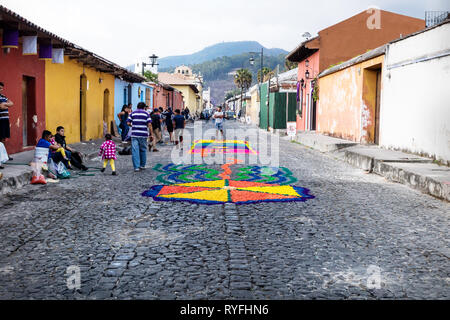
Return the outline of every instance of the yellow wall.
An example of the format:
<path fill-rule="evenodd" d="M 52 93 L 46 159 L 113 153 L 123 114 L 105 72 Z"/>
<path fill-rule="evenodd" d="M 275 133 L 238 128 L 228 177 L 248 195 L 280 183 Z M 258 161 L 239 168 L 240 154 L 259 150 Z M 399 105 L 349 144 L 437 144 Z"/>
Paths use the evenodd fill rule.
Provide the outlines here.
<path fill-rule="evenodd" d="M 247 108 L 247 116 L 251 116 L 251 121 L 253 125 L 259 125 L 260 102 L 259 99 L 259 90 L 255 90 L 251 92 L 251 97 L 250 108 Z"/>
<path fill-rule="evenodd" d="M 373 142 L 374 136 L 375 106 L 373 100 L 376 94 L 376 77 L 374 78 L 371 69 L 382 65 L 384 61 L 384 56 L 380 56 L 349 67 L 342 70 L 325 76 L 319 79 L 318 124 L 318 131 L 321 133 L 345 139 L 363 143 L 369 142 Z M 369 99 L 372 103 L 367 103 Z"/>
<path fill-rule="evenodd" d="M 197 104 L 196 93 L 192 90 L 190 86 L 186 86 L 170 85 L 173 87 L 178 90 L 182 92 L 184 97 L 185 107 L 186 107 L 190 110 L 191 114 L 194 114 L 197 110 L 198 112 Z"/>
<path fill-rule="evenodd" d="M 91 68 L 85 67 L 83 73 L 83 65 L 65 56 L 65 64 L 54 64 L 50 61 L 46 61 L 46 86 L 45 90 L 46 104 L 46 128 L 55 134 L 57 126 L 64 126 L 67 139 L 67 143 L 75 143 L 80 141 L 80 76 L 84 73 L 89 83 L 89 87 L 86 92 L 86 113 L 84 118 L 85 124 L 85 140 L 103 138 L 103 123 L 104 93 L 107 88 L 109 91 L 109 107 L 108 124 L 114 119 L 114 86 L 115 76 L 108 74 L 99 72 Z M 103 78 L 103 82 L 99 83 L 99 78 Z"/>

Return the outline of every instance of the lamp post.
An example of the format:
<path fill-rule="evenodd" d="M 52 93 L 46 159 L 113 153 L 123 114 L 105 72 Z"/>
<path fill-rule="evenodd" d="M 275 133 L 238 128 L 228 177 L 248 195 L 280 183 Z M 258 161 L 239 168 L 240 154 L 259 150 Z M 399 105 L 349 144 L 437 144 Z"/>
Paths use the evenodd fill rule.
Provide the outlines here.
<path fill-rule="evenodd" d="M 153 55 L 149 57 L 151 63 L 147 63 L 143 62 L 142 65 L 142 76 L 144 76 L 145 72 L 145 67 L 148 66 L 152 66 L 152 67 L 160 65 L 157 63 L 157 59 L 160 58 L 154 54 Z"/>
<path fill-rule="evenodd" d="M 258 81 L 259 84 L 263 82 L 263 72 L 264 54 L 264 48 L 262 48 L 260 53 L 258 52 L 251 52 L 249 53 L 255 55 L 260 54 L 261 56 L 260 63 L 260 67 L 261 77 L 260 81 Z M 255 63 L 255 60 L 252 56 L 250 59 L 250 63 L 253 67 Z"/>
<path fill-rule="evenodd" d="M 261 48 L 261 53 L 257 52 L 249 52 L 252 54 L 261 54 L 260 74 L 260 81 L 258 81 L 260 95 L 261 95 L 261 86 L 263 82 L 263 78 L 264 76 L 263 72 L 264 54 L 264 48 Z M 270 94 L 270 76 L 268 81 L 267 108 L 267 131 L 271 131 L 269 129 L 270 122 L 269 120 Z M 256 60 L 252 57 L 250 60 L 250 64 L 253 66 Z M 261 96 L 260 97 L 260 103 L 262 99 Z M 260 114 L 260 119 L 261 117 L 261 113 Z M 261 108 L 260 111 L 261 112 Z"/>

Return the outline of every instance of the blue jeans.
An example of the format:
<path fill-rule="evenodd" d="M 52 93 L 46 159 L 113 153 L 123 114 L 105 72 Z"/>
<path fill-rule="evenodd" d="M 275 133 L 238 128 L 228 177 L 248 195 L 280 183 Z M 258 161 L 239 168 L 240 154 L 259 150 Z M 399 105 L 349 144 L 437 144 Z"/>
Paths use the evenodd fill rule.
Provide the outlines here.
<path fill-rule="evenodd" d="M 125 141 L 128 135 L 129 130 L 130 130 L 129 126 L 125 124 L 121 128 L 121 133 L 122 141 Z"/>
<path fill-rule="evenodd" d="M 147 138 L 134 138 L 134 137 L 130 140 L 132 140 L 132 158 L 134 169 L 145 168 L 147 160 Z"/>

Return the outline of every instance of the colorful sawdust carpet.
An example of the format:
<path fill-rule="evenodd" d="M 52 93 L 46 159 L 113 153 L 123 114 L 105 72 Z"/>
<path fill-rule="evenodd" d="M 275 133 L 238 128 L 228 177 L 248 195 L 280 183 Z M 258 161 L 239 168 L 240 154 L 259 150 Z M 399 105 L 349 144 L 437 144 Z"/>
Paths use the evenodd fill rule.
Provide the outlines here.
<path fill-rule="evenodd" d="M 237 179 L 231 179 L 232 172 L 231 168 L 236 162 L 222 166 L 223 173 L 219 174 L 218 170 L 208 169 L 204 166 L 193 166 L 183 167 L 171 165 L 163 166 L 158 164 L 154 169 L 162 173 L 157 180 L 167 185 L 154 186 L 149 190 L 144 192 L 143 196 L 150 197 L 157 201 L 189 202 L 196 204 L 215 205 L 227 203 L 234 203 L 240 205 L 267 202 L 303 202 L 314 198 L 307 189 L 286 184 L 297 181 L 287 168 L 249 167 L 238 169 L 236 175 Z"/>
<path fill-rule="evenodd" d="M 228 203 L 234 203 L 239 205 L 266 202 L 303 202 L 314 197 L 308 194 L 308 190 L 303 188 L 292 186 L 285 186 L 244 181 L 224 180 L 218 180 L 214 181 L 198 182 L 168 186 L 155 186 L 143 194 L 144 196 L 151 197 L 156 201 L 179 201 L 200 204 L 214 205 Z"/>
<path fill-rule="evenodd" d="M 190 151 L 191 154 L 201 154 L 203 158 L 212 154 L 249 154 L 254 155 L 258 154 L 255 150 L 250 147 L 249 143 L 245 141 L 235 140 L 227 140 L 223 141 L 211 140 L 199 140 L 194 142 Z"/>

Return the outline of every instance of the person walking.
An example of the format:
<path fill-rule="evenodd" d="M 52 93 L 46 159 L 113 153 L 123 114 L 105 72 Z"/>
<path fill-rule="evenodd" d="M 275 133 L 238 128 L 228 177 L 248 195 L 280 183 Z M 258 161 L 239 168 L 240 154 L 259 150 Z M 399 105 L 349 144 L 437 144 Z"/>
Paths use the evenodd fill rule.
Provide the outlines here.
<path fill-rule="evenodd" d="M 173 125 L 175 129 L 175 143 L 177 147 L 181 146 L 181 150 L 183 150 L 183 137 L 186 120 L 184 116 L 182 115 L 180 110 L 175 110 L 175 115 L 173 119 Z"/>
<path fill-rule="evenodd" d="M 223 139 L 224 137 L 224 132 L 223 128 L 224 118 L 224 114 L 222 111 L 222 107 L 218 107 L 218 109 L 215 113 L 213 117 L 213 119 L 215 119 L 216 132 L 216 136 L 217 138 L 219 134 L 219 130 L 221 132 Z"/>
<path fill-rule="evenodd" d="M 4 83 L 0 82 L 0 142 L 4 144 L 6 140 L 10 138 L 10 127 L 9 112 L 9 108 L 13 107 L 14 103 L 5 96 L 2 93 L 4 89 Z M 14 160 L 12 158 L 8 156 L 9 161 L 10 160 Z"/>
<path fill-rule="evenodd" d="M 156 146 L 160 142 L 162 138 L 161 121 L 161 117 L 160 110 L 156 107 L 154 111 L 151 115 L 153 134 L 153 139 L 152 144 L 149 149 L 151 150 L 153 147 L 153 152 L 159 152 L 159 151 Z"/>
<path fill-rule="evenodd" d="M 149 113 L 145 111 L 146 105 L 142 102 L 138 104 L 136 111 L 132 112 L 128 120 L 128 124 L 131 128 L 132 152 L 132 157 L 134 169 L 135 173 L 145 169 L 147 160 L 147 144 L 148 138 L 153 136 L 152 121 Z"/>
<path fill-rule="evenodd" d="M 174 115 L 171 108 L 169 106 L 163 114 L 164 119 L 167 131 L 168 131 L 170 139 L 170 143 L 174 143 L 174 139 L 173 135 L 174 131 L 173 120 Z"/>
<path fill-rule="evenodd" d="M 100 148 L 100 151 L 99 156 L 102 156 L 103 163 L 103 167 L 101 171 L 102 173 L 105 172 L 108 162 L 110 162 L 111 167 L 112 171 L 112 175 L 114 176 L 118 175 L 116 173 L 115 160 L 117 160 L 116 153 L 116 146 L 114 142 L 113 143 L 111 134 L 107 134 L 105 137 L 105 141 Z"/>

